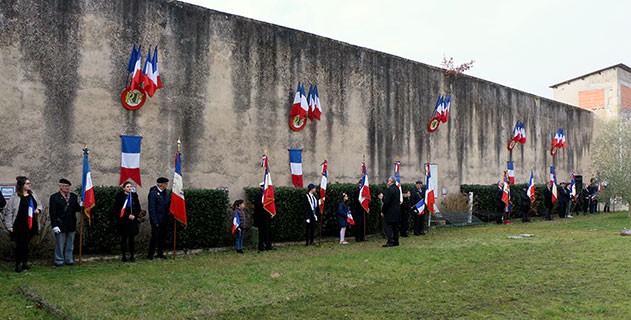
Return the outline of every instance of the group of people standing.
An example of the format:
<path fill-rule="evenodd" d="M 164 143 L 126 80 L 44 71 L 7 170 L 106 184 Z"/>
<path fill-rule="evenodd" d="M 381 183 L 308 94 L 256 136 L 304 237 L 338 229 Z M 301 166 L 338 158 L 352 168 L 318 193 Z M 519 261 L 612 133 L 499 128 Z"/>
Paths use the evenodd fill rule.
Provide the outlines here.
<path fill-rule="evenodd" d="M 31 268 L 28 262 L 29 252 L 29 244 L 32 238 L 39 233 L 38 217 L 43 211 L 43 204 L 33 190 L 31 181 L 26 176 L 17 176 L 16 181 L 16 187 L 15 192 L 8 201 L 0 196 L 0 209 L 3 208 L 3 223 L 10 236 L 11 241 L 15 242 L 15 272 L 21 272 Z M 77 194 L 70 191 L 71 183 L 68 179 L 62 178 L 59 182 L 59 191 L 50 196 L 49 201 L 50 226 L 55 238 L 54 265 L 58 267 L 74 265 L 74 244 L 77 227 L 77 215 L 81 210 Z M 135 262 L 135 237 L 139 232 L 139 223 L 143 221 L 145 212 L 141 210 L 140 203 L 131 183 L 125 182 L 116 198 L 114 205 L 113 216 L 117 218 L 117 230 L 119 235 L 123 261 Z M 157 249 L 157 257 L 165 259 L 164 247 L 170 202 L 170 196 L 167 192 L 168 178 L 159 178 L 156 185 L 151 188 L 148 197 L 149 214 L 152 232 L 149 250 L 147 258 L 152 259 Z M 129 261 L 126 253 L 130 252 Z"/>

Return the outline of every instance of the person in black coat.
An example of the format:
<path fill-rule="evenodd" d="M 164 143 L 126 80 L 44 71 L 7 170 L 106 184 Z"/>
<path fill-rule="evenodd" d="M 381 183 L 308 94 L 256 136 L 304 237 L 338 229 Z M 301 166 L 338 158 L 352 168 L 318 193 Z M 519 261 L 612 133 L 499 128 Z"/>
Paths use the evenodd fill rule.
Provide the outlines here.
<path fill-rule="evenodd" d="M 350 197 L 351 206 L 351 210 L 355 223 L 353 230 L 357 242 L 365 241 L 365 222 L 366 212 L 359 201 L 360 190 L 361 186 L 361 180 L 359 180 L 357 188 L 353 192 Z"/>
<path fill-rule="evenodd" d="M 414 213 L 413 226 L 413 233 L 417 236 L 426 234 L 426 229 L 429 213 L 422 213 L 420 216 L 418 213 Z M 410 200 L 411 206 L 415 206 L 419 202 L 425 198 L 425 192 L 423 184 L 420 180 L 416 182 L 416 188 L 411 192 Z"/>
<path fill-rule="evenodd" d="M 552 214 L 554 202 L 553 204 L 552 199 L 552 182 L 548 182 L 546 186 L 546 189 L 544 189 L 544 206 L 546 209 L 544 218 L 547 222 L 548 221 L 552 220 L 551 214 Z"/>
<path fill-rule="evenodd" d="M 135 237 L 139 232 L 139 222 L 138 217 L 140 213 L 141 209 L 137 194 L 132 191 L 132 184 L 128 181 L 123 184 L 121 192 L 117 195 L 114 207 L 114 214 L 118 219 L 118 231 L 121 238 L 120 241 L 122 256 L 122 261 L 127 262 L 126 250 L 129 245 L 130 262 L 135 262 Z M 131 193 L 131 205 L 127 200 Z"/>
<path fill-rule="evenodd" d="M 314 245 L 315 226 L 318 220 L 317 214 L 318 210 L 318 201 L 314 194 L 316 190 L 315 185 L 309 184 L 307 188 L 307 193 L 304 199 L 304 210 L 303 210 L 305 222 L 305 237 L 307 246 Z"/>
<path fill-rule="evenodd" d="M 165 243 L 168 220 L 169 222 L 170 195 L 167 190 L 169 180 L 163 177 L 157 178 L 157 185 L 150 188 L 148 196 L 148 211 L 150 219 L 151 229 L 151 236 L 147 259 L 152 260 L 157 248 L 157 258 L 166 259 L 164 252 Z"/>
<path fill-rule="evenodd" d="M 347 193 L 342 193 L 342 197 L 338 205 L 338 210 L 336 215 L 338 223 L 340 227 L 340 244 L 349 244 L 345 239 L 345 233 L 348 226 L 349 225 L 347 221 L 348 219 L 348 215 L 351 214 L 350 208 L 348 202 L 349 199 Z"/>
<path fill-rule="evenodd" d="M 403 202 L 401 203 L 400 216 L 400 237 L 408 237 L 409 221 L 410 213 L 412 210 L 412 205 L 410 199 L 412 192 L 408 191 L 403 193 Z"/>
<path fill-rule="evenodd" d="M 264 184 L 262 183 L 260 184 L 261 190 L 261 194 L 254 203 L 254 210 L 253 214 L 254 224 L 253 224 L 258 230 L 258 251 L 271 250 L 276 250 L 276 247 L 273 246 L 271 242 L 270 231 L 270 226 L 272 218 L 271 214 L 264 209 L 261 199 Z"/>
<path fill-rule="evenodd" d="M 388 242 L 382 246 L 384 247 L 399 246 L 399 235 L 400 205 L 400 194 L 399 188 L 395 185 L 396 180 L 392 175 L 388 180 L 386 189 L 378 196 L 383 200 L 382 212 L 381 214 L 384 219 L 384 232 Z"/>
<path fill-rule="evenodd" d="M 71 184 L 69 180 L 63 178 L 59 180 L 59 192 L 50 196 L 49 203 L 49 211 L 52 230 L 55 236 L 55 241 L 54 262 L 55 266 L 74 265 L 73 252 L 74 240 L 76 232 L 77 218 L 76 214 L 80 211 L 77 195 L 69 191 Z"/>
<path fill-rule="evenodd" d="M 559 197 L 558 198 L 558 213 L 560 218 L 566 218 L 567 214 L 568 205 L 570 201 L 569 188 L 568 190 L 567 185 L 564 181 L 559 184 L 558 193 Z"/>
<path fill-rule="evenodd" d="M 530 222 L 529 217 L 529 213 L 531 205 L 531 200 L 527 193 L 527 188 L 523 188 L 521 192 L 521 196 L 520 197 L 521 201 L 520 206 L 520 210 L 522 214 L 522 222 Z"/>
<path fill-rule="evenodd" d="M 496 189 L 495 190 L 494 197 L 496 205 L 496 223 L 498 224 L 502 224 L 503 217 L 506 209 L 506 205 L 502 200 L 504 183 L 503 181 L 499 181 Z"/>

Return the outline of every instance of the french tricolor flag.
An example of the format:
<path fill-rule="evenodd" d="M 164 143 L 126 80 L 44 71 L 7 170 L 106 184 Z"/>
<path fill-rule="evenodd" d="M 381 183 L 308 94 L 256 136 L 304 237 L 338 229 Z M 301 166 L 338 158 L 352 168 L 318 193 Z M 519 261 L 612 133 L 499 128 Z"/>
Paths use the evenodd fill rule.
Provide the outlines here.
<path fill-rule="evenodd" d="M 36 209 L 32 197 L 30 197 L 28 207 L 28 219 L 27 221 L 29 230 L 32 229 L 34 213 Z"/>
<path fill-rule="evenodd" d="M 513 161 L 508 161 L 507 164 L 507 180 L 510 185 L 514 184 L 515 182 L 514 169 L 514 165 Z"/>
<path fill-rule="evenodd" d="M 173 182 L 173 186 L 171 194 L 171 198 L 170 211 L 176 220 L 180 222 L 185 225 L 187 225 L 186 205 L 185 201 L 185 197 L 183 189 L 183 177 L 181 163 L 181 153 L 178 151 L 176 154 L 174 175 Z"/>
<path fill-rule="evenodd" d="M 419 216 L 424 214 L 425 212 L 425 199 L 421 199 L 418 203 L 415 204 L 415 207 Z"/>
<path fill-rule="evenodd" d="M 346 220 L 348 224 L 352 226 L 355 225 L 355 222 L 353 217 L 350 211 L 350 209 L 348 209 L 347 212 L 347 218 Z"/>
<path fill-rule="evenodd" d="M 121 135 L 122 148 L 121 165 L 121 171 L 119 185 L 121 185 L 129 179 L 135 182 L 141 187 L 140 165 L 141 136 L 133 136 Z"/>
<path fill-rule="evenodd" d="M 232 234 L 234 234 L 236 230 L 240 225 L 240 220 L 239 216 L 237 212 L 234 213 L 234 214 L 232 226 Z"/>
<path fill-rule="evenodd" d="M 322 108 L 319 96 L 317 85 L 313 87 L 315 88 L 314 89 L 313 96 L 314 94 L 315 107 L 313 111 L 313 117 L 319 121 L 321 118 L 322 112 Z"/>
<path fill-rule="evenodd" d="M 551 165 L 550 170 L 550 182 L 552 183 L 551 188 L 551 192 L 552 194 L 551 199 L 552 203 L 555 203 L 558 197 L 557 184 L 555 171 L 555 167 Z"/>
<path fill-rule="evenodd" d="M 292 182 L 293 186 L 299 188 L 303 188 L 303 183 L 302 160 L 302 149 L 288 149 L 289 153 Z"/>
<path fill-rule="evenodd" d="M 132 194 L 130 191 L 127 196 L 120 211 L 120 216 L 118 217 L 122 218 L 124 216 L 126 207 L 127 208 L 132 208 Z"/>
<path fill-rule="evenodd" d="M 401 186 L 400 175 L 400 161 L 396 160 L 398 161 L 394 161 L 394 176 L 396 180 L 396 186 L 398 187 L 400 195 L 400 204 L 404 203 L 403 202 L 403 195 Z"/>
<path fill-rule="evenodd" d="M 89 148 L 82 149 L 84 153 L 83 166 L 82 178 L 81 195 L 81 204 L 84 208 L 84 211 L 90 222 L 91 220 L 91 210 L 95 204 L 95 198 L 89 163 L 88 154 L 89 156 Z"/>
<path fill-rule="evenodd" d="M 527 190 L 527 196 L 531 199 L 531 203 L 535 201 L 535 193 L 534 174 L 532 170 L 531 173 Z"/>
<path fill-rule="evenodd" d="M 321 172 L 322 176 L 320 186 L 320 203 L 319 207 L 322 214 L 324 213 L 324 206 L 326 194 L 326 190 L 328 182 L 328 163 L 326 160 L 321 164 L 322 166 L 322 170 Z"/>
<path fill-rule="evenodd" d="M 144 80 L 144 76 L 143 76 L 141 60 L 142 55 L 141 50 L 141 46 L 139 46 L 136 52 L 136 55 L 132 58 L 135 58 L 133 71 L 132 72 L 132 78 L 130 88 L 132 91 L 135 89 L 140 87 Z"/>

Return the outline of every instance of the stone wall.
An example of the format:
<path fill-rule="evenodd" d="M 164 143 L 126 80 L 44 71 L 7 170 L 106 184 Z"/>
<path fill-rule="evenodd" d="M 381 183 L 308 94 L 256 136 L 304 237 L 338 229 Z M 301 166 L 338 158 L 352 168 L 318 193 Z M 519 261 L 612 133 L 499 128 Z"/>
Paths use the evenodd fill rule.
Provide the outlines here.
<path fill-rule="evenodd" d="M 141 199 L 158 176 L 172 177 L 177 138 L 183 141 L 183 167 L 185 188 L 228 188 L 233 199 L 242 195 L 241 187 L 255 185 L 262 179 L 260 155 L 268 152 L 274 185 L 290 185 L 288 148 L 303 148 L 305 184 L 319 181 L 320 162 L 328 158 L 331 182 L 356 182 L 359 178 L 362 158 L 366 159 L 371 183 L 384 181 L 392 172 L 392 161 L 401 160 L 401 179 L 408 183 L 420 178 L 422 164 L 428 160 L 439 165 L 439 185 L 455 193 L 461 183 L 491 184 L 498 180 L 509 156 L 505 146 L 516 120 L 525 121 L 528 143 L 513 152 L 517 182 L 526 182 L 531 169 L 540 183 L 547 179 L 547 168 L 553 161 L 549 154 L 549 144 L 557 128 L 565 128 L 569 147 L 556 157 L 559 179 L 564 181 L 571 171 L 588 174 L 593 113 L 473 77 L 449 78 L 438 68 L 291 29 L 173 1 L 143 0 L 100 1 L 74 0 L 39 1 L 9 0 L 0 3 L 0 109 L 2 113 L 0 156 L 0 182 L 13 182 L 17 174 L 29 175 L 42 198 L 56 190 L 56 181 L 63 176 L 79 185 L 81 176 L 81 148 L 86 144 L 92 149 L 91 164 L 95 185 L 117 185 L 119 177 L 121 133 L 143 135 L 141 169 L 143 180 Z M 147 47 L 158 45 L 160 72 L 165 86 L 138 111 L 128 111 L 121 106 L 120 95 L 127 82 L 127 63 L 133 43 L 142 44 L 144 57 Z M 318 85 L 324 110 L 321 122 L 309 122 L 303 132 L 290 131 L 288 117 L 297 81 Z M 425 130 L 439 93 L 453 93 L 450 120 L 431 135 Z"/>

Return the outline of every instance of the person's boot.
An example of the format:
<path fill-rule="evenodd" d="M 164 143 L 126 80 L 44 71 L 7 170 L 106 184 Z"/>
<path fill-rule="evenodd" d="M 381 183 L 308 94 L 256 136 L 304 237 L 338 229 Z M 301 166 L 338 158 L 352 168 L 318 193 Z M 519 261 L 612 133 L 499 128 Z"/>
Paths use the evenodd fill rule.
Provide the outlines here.
<path fill-rule="evenodd" d="M 136 261 L 135 258 L 134 253 L 132 253 L 131 252 L 130 257 L 129 261 L 131 262 L 135 262 Z"/>
<path fill-rule="evenodd" d="M 23 268 L 21 263 L 16 263 L 15 272 L 19 273 L 23 271 Z"/>
<path fill-rule="evenodd" d="M 122 262 L 127 262 L 128 261 L 127 258 L 126 254 L 124 252 L 122 255 Z"/>

